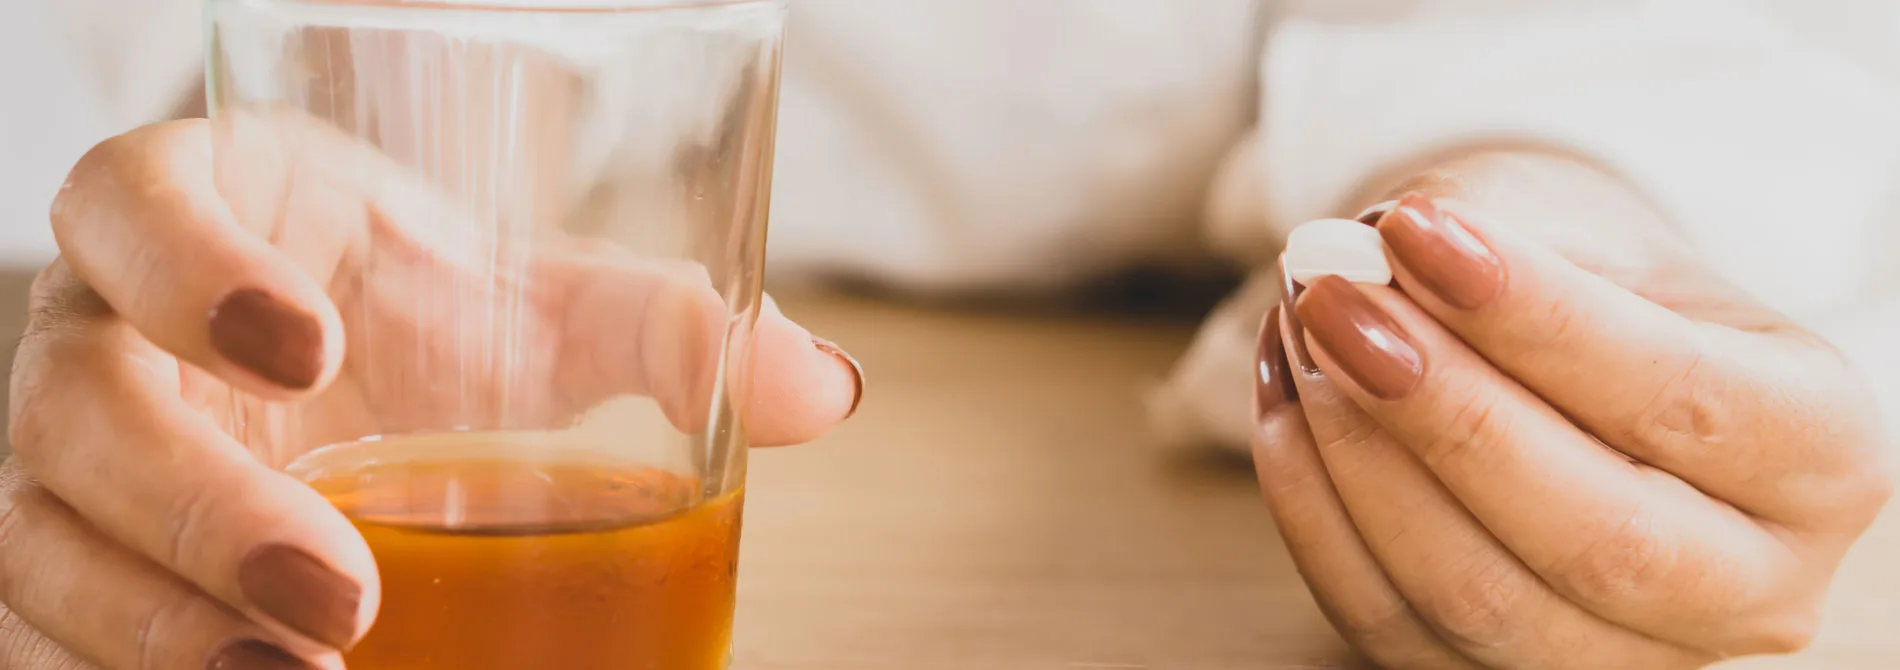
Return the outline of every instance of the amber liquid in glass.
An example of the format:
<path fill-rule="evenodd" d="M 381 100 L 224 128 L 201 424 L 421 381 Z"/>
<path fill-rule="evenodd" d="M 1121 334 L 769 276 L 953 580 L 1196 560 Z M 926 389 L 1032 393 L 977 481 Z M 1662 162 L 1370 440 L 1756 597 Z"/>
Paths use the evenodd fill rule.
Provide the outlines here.
<path fill-rule="evenodd" d="M 344 658 L 350 670 L 632 670 L 721 670 L 728 662 L 743 491 L 701 500 L 693 479 L 608 458 L 550 455 L 544 444 L 513 446 L 507 435 L 473 433 L 383 439 L 335 446 L 313 454 L 323 464 L 304 474 L 307 481 L 353 521 L 371 547 L 382 579 L 382 604 L 374 627 Z"/>

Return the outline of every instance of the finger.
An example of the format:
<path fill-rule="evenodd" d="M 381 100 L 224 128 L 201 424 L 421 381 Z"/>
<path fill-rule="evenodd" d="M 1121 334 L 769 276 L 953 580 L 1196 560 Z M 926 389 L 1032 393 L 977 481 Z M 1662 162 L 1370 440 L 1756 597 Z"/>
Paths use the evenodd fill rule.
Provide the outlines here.
<path fill-rule="evenodd" d="M 1432 669 L 1480 667 L 1440 640 L 1389 581 L 1352 524 L 1325 471 L 1306 428 L 1304 417 L 1297 407 L 1287 405 L 1262 420 L 1254 442 L 1255 465 L 1272 517 L 1294 562 L 1326 617 L 1348 642 L 1381 667 Z"/>
<path fill-rule="evenodd" d="M 51 222 L 63 256 L 73 272 L 150 340 L 181 358 L 260 396 L 283 400 L 321 387 L 338 370 L 343 345 L 341 321 L 322 286 L 295 261 L 271 246 L 269 230 L 248 230 L 224 201 L 213 178 L 211 136 L 206 121 L 193 120 L 147 126 L 103 142 L 80 160 L 54 203 Z M 335 238 L 299 240 L 302 251 L 336 260 L 346 243 Z M 316 230 L 344 231 L 339 222 Z"/>
<path fill-rule="evenodd" d="M 1689 667 L 1691 655 L 1600 619 L 1563 598 L 1538 578 L 1447 492 L 1417 458 L 1344 395 L 1330 374 L 1299 372 L 1295 377 L 1320 458 L 1354 526 L 1383 572 L 1443 641 L 1487 667 L 1584 668 L 1633 667 Z M 1312 369 L 1332 369 L 1330 362 L 1321 355 Z"/>
<path fill-rule="evenodd" d="M 571 296 L 562 309 L 563 360 L 557 363 L 564 381 L 560 385 L 576 395 L 570 402 L 583 408 L 615 394 L 649 393 L 681 431 L 713 430 L 705 424 L 722 352 L 728 352 L 730 396 L 742 413 L 749 440 L 760 447 L 808 442 L 854 413 L 862 392 L 861 370 L 850 356 L 785 317 L 769 297 L 765 298 L 749 341 L 743 339 L 742 317 L 718 293 L 701 265 L 644 261 L 581 265 L 570 289 L 560 291 Z"/>
<path fill-rule="evenodd" d="M 97 670 L 95 666 L 73 655 L 23 621 L 16 612 L 0 603 L 0 667 L 12 670 Z"/>
<path fill-rule="evenodd" d="M 451 235 L 460 219 L 381 155 L 294 117 L 243 116 L 209 129 L 203 121 L 155 125 L 103 143 L 79 163 L 55 210 L 55 227 L 76 274 L 157 345 L 254 393 L 280 399 L 326 383 L 344 357 L 341 320 L 321 287 L 352 249 L 370 244 L 398 261 L 373 283 L 380 303 L 435 304 L 416 292 L 471 279 L 496 280 L 471 235 Z M 581 361 L 606 364 L 612 392 L 651 392 L 683 430 L 703 429 L 719 345 L 726 343 L 727 308 L 704 274 L 652 270 L 660 264 L 645 258 L 645 268 L 599 275 L 613 290 L 584 292 L 594 298 L 567 302 L 571 320 L 604 327 L 569 329 L 587 336 L 634 342 L 640 356 L 615 360 L 598 352 L 598 342 L 577 343 Z M 757 327 L 756 376 L 761 398 L 746 415 L 752 439 L 762 445 L 809 441 L 852 412 L 859 386 L 854 361 L 768 309 Z M 218 179 L 211 179 L 211 143 L 219 144 Z M 457 274 L 456 280 L 426 276 L 429 272 Z M 413 286 L 391 287 L 392 280 L 412 281 Z M 239 197 L 228 205 L 220 193 Z"/>
<path fill-rule="evenodd" d="M 818 336 L 786 317 L 768 295 L 757 324 L 750 389 L 745 405 L 746 424 L 756 443 L 767 446 L 810 442 L 856 413 L 864 395 L 864 377 L 861 365 L 838 345 Z"/>
<path fill-rule="evenodd" d="M 1253 437 L 1254 461 L 1262 490 L 1278 530 L 1294 562 L 1326 616 L 1348 642 L 1382 667 L 1431 669 L 1479 667 L 1440 640 L 1388 580 L 1351 521 L 1320 459 L 1304 415 L 1297 405 L 1277 401 L 1258 420 Z M 1272 365 L 1275 357 L 1284 357 L 1278 307 L 1263 320 L 1261 355 L 1265 370 L 1284 371 L 1284 364 Z M 1271 389 L 1276 380 L 1266 380 L 1258 389 Z"/>
<path fill-rule="evenodd" d="M 180 399 L 180 366 L 121 321 L 107 317 L 86 317 L 50 308 L 42 312 L 20 347 L 14 378 L 14 450 L 21 464 L 99 531 L 257 621 L 276 621 L 329 646 L 342 649 L 362 634 L 374 616 L 379 590 L 375 567 L 367 546 L 346 519 L 306 485 L 265 466 L 218 428 L 208 416 Z"/>
<path fill-rule="evenodd" d="M 1855 407 L 1836 406 L 1835 398 L 1855 398 L 1849 375 L 1837 358 L 1783 317 L 1762 308 L 1718 306 L 1756 304 L 1748 296 L 1706 280 L 1674 294 L 1669 286 L 1694 280 L 1655 274 L 1645 280 L 1658 295 L 1641 297 L 1571 263 L 1553 251 L 1499 228 L 1477 229 L 1462 212 L 1417 194 L 1408 197 L 1377 224 L 1395 262 L 1399 283 L 1418 304 L 1496 366 L 1608 444 L 1747 511 L 1783 522 L 1813 518 L 1842 519 L 1833 510 L 1868 508 L 1857 504 L 1879 491 L 1877 476 L 1856 471 L 1866 458 L 1836 445 L 1876 443 L 1843 433 L 1872 430 Z M 1847 523 L 1863 525 L 1870 520 L 1857 515 Z M 1671 303 L 1685 315 L 1655 302 Z M 1699 315 L 1717 322 L 1694 321 Z"/>
<path fill-rule="evenodd" d="M 1791 576 L 1804 575 L 1798 554 L 1740 512 L 1651 467 L 1625 459 L 1594 442 L 1532 394 L 1498 372 L 1396 291 L 1385 287 L 1356 286 L 1326 276 L 1300 296 L 1297 308 L 1321 368 L 1366 416 L 1425 467 L 1418 476 L 1434 478 L 1500 542 L 1565 597 L 1614 622 L 1696 648 L 1742 653 L 1765 651 L 1747 647 L 1754 639 L 1783 639 L 1794 622 L 1783 618 L 1790 595 L 1807 592 Z"/>
<path fill-rule="evenodd" d="M 9 464 L 0 479 L 0 598 L 18 619 L 0 627 L 0 635 L 8 636 L 6 668 L 59 669 L 88 667 L 196 670 L 206 668 L 341 669 L 343 664 L 334 652 L 286 642 L 146 560 L 128 552 L 89 530 L 71 509 L 25 479 L 17 468 Z"/>

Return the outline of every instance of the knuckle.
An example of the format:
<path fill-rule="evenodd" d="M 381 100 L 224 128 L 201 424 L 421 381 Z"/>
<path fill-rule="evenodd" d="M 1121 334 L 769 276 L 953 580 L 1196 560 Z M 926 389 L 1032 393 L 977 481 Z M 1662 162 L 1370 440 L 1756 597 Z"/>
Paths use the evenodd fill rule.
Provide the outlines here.
<path fill-rule="evenodd" d="M 30 307 L 65 293 L 68 287 L 76 281 L 64 254 L 56 257 L 36 274 L 29 288 L 29 303 Z"/>
<path fill-rule="evenodd" d="M 16 560 L 21 550 L 21 506 L 16 498 L 20 496 L 22 492 L 7 492 L 0 495 L 0 602 L 13 602 L 17 580 L 10 578 L 18 567 Z"/>
<path fill-rule="evenodd" d="M 16 366 L 16 370 L 9 399 L 9 419 L 6 436 L 14 450 L 15 458 L 23 458 L 38 452 L 45 439 L 50 424 L 46 402 L 47 394 L 39 386 L 38 379 L 23 379 Z"/>
<path fill-rule="evenodd" d="M 1653 532 L 1653 520 L 1649 514 L 1638 509 L 1616 523 L 1586 534 L 1586 542 L 1582 549 L 1553 568 L 1550 578 L 1558 590 L 1586 605 L 1606 605 L 1622 601 L 1639 594 L 1649 597 L 1665 596 L 1669 586 L 1666 578 L 1674 561 L 1665 539 Z"/>
<path fill-rule="evenodd" d="M 205 138 L 208 121 L 197 119 L 147 125 L 107 139 L 93 146 L 76 162 L 53 199 L 48 216 L 58 245 L 83 273 L 95 262 L 105 261 L 96 250 L 100 248 L 124 248 L 123 238 L 109 225 L 126 216 L 140 216 L 154 208 L 176 208 L 191 199 L 190 189 L 181 187 L 180 158 L 201 157 L 211 149 Z"/>
<path fill-rule="evenodd" d="M 1378 667 L 1401 668 L 1467 668 L 1472 666 L 1457 662 L 1457 655 L 1436 638 L 1407 603 L 1396 596 L 1361 602 L 1350 606 L 1320 597 L 1321 591 L 1315 588 L 1314 592 L 1321 612 L 1339 635 Z"/>
<path fill-rule="evenodd" d="M 213 516 L 220 510 L 224 487 L 207 482 L 203 485 L 178 487 L 175 495 L 166 505 L 162 534 L 162 555 L 170 566 L 198 565 L 196 552 L 210 549 L 205 541 L 213 524 Z"/>
<path fill-rule="evenodd" d="M 1726 395 L 1708 377 L 1703 357 L 1699 354 L 1690 358 L 1679 371 L 1670 376 L 1655 395 L 1642 406 L 1634 426 L 1634 439 L 1677 458 L 1690 458 L 1730 441 L 1735 432 L 1735 412 L 1725 404 Z"/>
<path fill-rule="evenodd" d="M 10 380 L 7 437 L 20 464 L 31 468 L 55 441 L 54 433 L 60 427 L 61 381 L 62 374 L 44 342 L 23 342 L 14 364 Z"/>
<path fill-rule="evenodd" d="M 1539 335 L 1530 343 L 1532 350 L 1556 352 L 1568 349 L 1570 343 L 1592 338 L 1597 329 L 1589 322 L 1581 301 L 1560 299 L 1547 301 L 1534 311 L 1531 322 L 1537 325 L 1531 330 Z"/>
<path fill-rule="evenodd" d="M 53 201 L 50 213 L 51 219 L 56 227 L 83 209 L 90 198 L 94 187 L 100 185 L 102 181 L 114 180 L 128 156 L 132 153 L 131 142 L 127 135 L 117 135 L 97 143 L 83 154 L 69 171 L 65 180 Z"/>
<path fill-rule="evenodd" d="M 8 458 L 0 467 L 0 506 L 9 505 L 13 496 L 37 489 L 38 484 L 23 468 L 17 458 Z"/>
<path fill-rule="evenodd" d="M 202 603 L 191 595 L 174 595 L 149 607 L 139 614 L 132 641 L 138 668 L 164 668 L 175 667 L 181 662 L 179 643 L 199 636 L 188 634 L 196 626 L 205 626 Z"/>
<path fill-rule="evenodd" d="M 1399 600 L 1384 600 L 1379 602 L 1350 605 L 1335 603 L 1326 609 L 1329 618 L 1342 637 L 1361 649 L 1388 649 L 1394 641 L 1412 632 L 1417 623 L 1408 605 Z"/>
<path fill-rule="evenodd" d="M 1333 485 L 1323 465 L 1307 458 L 1257 458 L 1256 463 L 1256 477 L 1272 513 L 1284 523 L 1301 523 L 1295 520 L 1322 518 L 1333 511 L 1328 504 L 1334 499 L 1330 494 Z M 1291 542 L 1300 534 L 1289 535 L 1283 531 L 1281 535 Z M 1326 545 L 1316 539 L 1315 546 Z M 1316 495 L 1318 491 L 1329 495 Z"/>
<path fill-rule="evenodd" d="M 11 490 L 0 492 L 0 602 L 12 607 L 44 600 L 47 572 L 63 567 L 49 564 L 43 534 L 35 531 L 43 526 L 50 506 L 60 504 L 36 485 L 11 476 Z"/>
<path fill-rule="evenodd" d="M 1435 469 L 1475 454 L 1492 453 L 1506 443 L 1512 430 L 1513 413 L 1503 406 L 1493 394 L 1482 388 L 1468 388 L 1458 395 L 1446 407 L 1444 429 L 1436 431 L 1417 445 L 1420 457 L 1431 467 Z"/>
<path fill-rule="evenodd" d="M 96 144 L 81 156 L 71 169 L 52 202 L 49 215 L 56 238 L 64 238 L 76 224 L 87 219 L 103 201 L 112 199 L 118 191 L 137 184 L 137 176 L 145 162 L 147 129 L 139 129 L 108 138 Z"/>
<path fill-rule="evenodd" d="M 43 388 L 48 377 L 44 370 L 45 341 L 44 325 L 40 323 L 41 319 L 37 314 L 30 319 L 28 328 L 16 348 L 9 370 L 7 439 L 15 450 L 30 449 L 38 443 L 45 430 L 44 414 L 45 394 Z"/>
<path fill-rule="evenodd" d="M 77 659 L 51 639 L 42 634 L 10 608 L 0 605 L 0 668 L 23 670 L 89 670 L 95 666 Z"/>
<path fill-rule="evenodd" d="M 201 119 L 184 119 L 144 125 L 100 141 L 81 156 L 69 172 L 62 196 L 85 185 L 133 186 L 143 188 L 160 187 L 157 183 L 136 181 L 130 184 L 119 184 L 120 180 L 129 178 L 137 180 L 168 173 L 176 157 L 196 152 L 209 152 L 209 143 L 203 141 L 209 128 L 208 120 Z M 54 210 L 58 212 L 61 199 L 56 197 Z"/>
<path fill-rule="evenodd" d="M 66 258 L 62 255 L 38 274 L 30 289 L 27 336 L 46 336 L 69 329 L 75 324 L 84 322 L 87 318 L 110 314 L 112 310 L 105 300 L 74 273 Z"/>
<path fill-rule="evenodd" d="M 86 412 L 101 401 L 84 390 L 95 386 L 98 361 L 108 360 L 94 339 L 74 333 L 43 330 L 27 334 L 15 359 L 10 380 L 7 434 L 20 465 L 31 471 L 41 472 L 58 449 L 62 434 L 74 429 L 74 411 Z"/>
<path fill-rule="evenodd" d="M 1310 489 L 1313 484 L 1317 483 L 1317 475 L 1309 464 L 1285 459 L 1261 458 L 1255 460 L 1257 478 L 1269 503 L 1284 500 L 1296 500 L 1297 494 Z"/>
<path fill-rule="evenodd" d="M 17 612 L 4 605 L 0 605 L 0 658 L 7 662 L 0 667 L 20 667 L 35 655 L 30 648 L 38 636 L 33 628 L 19 616 Z"/>
<path fill-rule="evenodd" d="M 1421 614 L 1430 622 L 1456 647 L 1467 649 L 1489 649 L 1508 643 L 1513 635 L 1513 622 L 1527 594 L 1526 589 L 1521 580 L 1512 578 L 1508 558 L 1497 557 L 1465 575 L 1455 576 L 1442 587 L 1431 591 L 1418 605 Z"/>
<path fill-rule="evenodd" d="M 1337 412 L 1321 418 L 1315 432 L 1324 434 L 1323 441 L 1319 446 L 1322 451 L 1344 449 L 1357 449 L 1373 443 L 1385 434 L 1380 425 L 1359 415 L 1343 412 Z"/>
<path fill-rule="evenodd" d="M 16 557 L 23 545 L 28 544 L 22 536 L 23 509 L 36 502 L 50 497 L 41 486 L 22 470 L 15 457 L 0 467 L 0 592 L 4 591 L 12 557 Z"/>
<path fill-rule="evenodd" d="M 1345 412 L 1333 412 L 1315 419 L 1313 429 L 1317 442 L 1316 449 L 1322 456 L 1323 465 L 1319 469 L 1318 475 L 1326 479 L 1325 483 L 1329 488 L 1333 479 L 1348 480 L 1358 476 L 1371 461 L 1363 459 L 1347 459 L 1326 461 L 1324 455 L 1331 453 L 1348 453 L 1369 448 L 1385 448 L 1383 441 L 1391 439 L 1381 425 L 1363 416 Z M 1309 416 L 1313 410 L 1308 408 Z"/>

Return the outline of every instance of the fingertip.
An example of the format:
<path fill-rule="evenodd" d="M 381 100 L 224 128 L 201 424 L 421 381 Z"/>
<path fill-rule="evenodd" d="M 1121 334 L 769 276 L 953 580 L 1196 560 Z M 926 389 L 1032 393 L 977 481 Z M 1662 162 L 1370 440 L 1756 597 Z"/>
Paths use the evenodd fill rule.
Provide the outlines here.
<path fill-rule="evenodd" d="M 290 399 L 318 390 L 341 364 L 342 325 L 317 273 L 333 270 L 348 241 L 346 221 L 329 221 L 304 231 L 288 223 L 289 210 L 246 217 L 227 200 L 215 177 L 208 123 L 202 120 L 148 125 L 100 143 L 76 164 L 51 208 L 51 223 L 61 252 L 72 273 L 152 344 L 251 393 L 268 399 Z"/>
<path fill-rule="evenodd" d="M 266 468 L 266 487 L 286 494 L 262 506 L 275 508 L 254 519 L 263 525 L 248 533 L 257 540 L 237 560 L 236 584 L 245 601 L 276 621 L 321 644 L 337 649 L 348 649 L 369 631 L 380 608 L 380 574 L 368 545 L 348 518 L 312 487 L 290 475 Z"/>
<path fill-rule="evenodd" d="M 865 375 L 862 365 L 852 356 L 830 340 L 815 335 L 811 338 L 816 349 L 840 362 L 851 376 L 853 392 L 849 408 L 841 420 L 847 420 L 856 414 L 861 404 L 865 388 Z"/>
<path fill-rule="evenodd" d="M 238 583 L 248 602 L 277 621 L 322 644 L 337 648 L 349 648 L 367 628 L 360 623 L 366 618 L 362 610 L 364 586 L 314 553 L 287 543 L 266 543 L 251 549 L 239 564 Z"/>
<path fill-rule="evenodd" d="M 762 447 L 798 444 L 815 440 L 858 411 L 864 392 L 863 365 L 837 344 L 819 337 L 786 318 L 769 304 L 757 327 L 752 391 L 746 413 L 755 443 Z"/>

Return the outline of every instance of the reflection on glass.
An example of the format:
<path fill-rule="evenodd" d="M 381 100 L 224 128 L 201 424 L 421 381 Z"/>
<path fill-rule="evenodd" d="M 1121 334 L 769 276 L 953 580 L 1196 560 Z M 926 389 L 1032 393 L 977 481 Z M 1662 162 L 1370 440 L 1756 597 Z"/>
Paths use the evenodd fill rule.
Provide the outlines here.
<path fill-rule="evenodd" d="M 209 76 L 217 182 L 237 224 L 270 241 L 328 286 L 341 320 L 343 364 L 324 391 L 295 404 L 232 397 L 234 433 L 321 492 L 356 523 L 376 556 L 383 584 L 382 612 L 366 640 L 345 658 L 352 670 L 531 668 L 720 669 L 728 656 L 744 462 L 744 433 L 736 419 L 758 306 L 784 6 L 781 1 L 529 0 L 479 2 L 311 0 L 208 0 L 212 37 Z"/>

